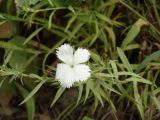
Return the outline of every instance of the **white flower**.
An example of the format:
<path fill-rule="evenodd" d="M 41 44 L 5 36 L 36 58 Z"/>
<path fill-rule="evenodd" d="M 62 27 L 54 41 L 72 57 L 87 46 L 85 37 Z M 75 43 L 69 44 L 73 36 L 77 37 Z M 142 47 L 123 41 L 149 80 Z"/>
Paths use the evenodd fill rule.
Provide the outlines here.
<path fill-rule="evenodd" d="M 56 54 L 59 59 L 65 63 L 59 63 L 57 66 L 56 74 L 56 78 L 61 84 L 63 86 L 67 88 L 69 88 L 75 83 L 73 82 L 83 81 L 87 80 L 90 76 L 91 75 L 89 66 L 85 65 L 84 62 L 87 62 L 89 60 L 90 56 L 90 54 L 88 50 L 82 48 L 78 48 L 75 52 L 73 48 L 73 47 L 68 44 L 64 44 L 57 49 Z"/>

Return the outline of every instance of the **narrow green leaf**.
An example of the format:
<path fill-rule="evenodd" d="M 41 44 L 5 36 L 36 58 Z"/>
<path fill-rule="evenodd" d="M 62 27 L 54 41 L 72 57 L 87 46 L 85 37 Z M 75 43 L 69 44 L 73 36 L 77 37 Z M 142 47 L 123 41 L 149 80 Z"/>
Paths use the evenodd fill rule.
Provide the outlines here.
<path fill-rule="evenodd" d="M 127 46 L 122 50 L 126 51 L 136 49 L 138 49 L 142 46 L 139 44 L 131 44 Z"/>
<path fill-rule="evenodd" d="M 63 93 L 65 89 L 64 87 L 60 87 L 57 92 L 50 106 L 51 107 L 54 105 Z"/>
<path fill-rule="evenodd" d="M 95 86 L 95 81 L 91 80 L 88 80 L 86 87 L 90 88 L 87 90 L 91 90 L 94 95 L 95 99 L 98 99 L 100 102 L 103 107 L 104 105 L 101 94 L 99 92 L 97 88 L 99 87 L 97 86 Z M 88 92 L 88 94 L 89 94 L 89 93 Z M 88 95 L 87 94 L 87 96 L 88 96 Z"/>
<path fill-rule="evenodd" d="M 91 55 L 91 59 L 92 57 L 93 61 L 98 62 L 102 65 L 104 65 L 106 64 L 102 61 L 100 56 L 99 55 L 99 54 L 94 53 L 96 52 L 90 51 Z"/>
<path fill-rule="evenodd" d="M 115 117 L 117 116 L 115 115 L 116 109 L 111 99 L 110 98 L 110 97 L 107 91 L 105 93 L 103 89 L 102 91 L 102 88 L 98 87 L 98 90 L 100 94 L 109 104 L 111 108 L 111 110 Z"/>
<path fill-rule="evenodd" d="M 0 41 L 0 47 L 3 48 L 11 49 L 19 51 L 21 51 L 29 53 L 35 54 L 42 53 L 40 51 L 34 50 L 30 48 L 22 48 L 12 43 Z"/>
<path fill-rule="evenodd" d="M 123 71 L 125 72 L 121 71 L 123 72 L 117 72 L 117 75 L 121 76 L 119 75 L 124 75 L 136 77 L 141 78 L 141 76 L 139 76 L 139 75 L 132 72 L 127 72 Z"/>
<path fill-rule="evenodd" d="M 159 111 L 160 111 L 160 101 L 158 100 L 159 99 L 154 96 L 151 96 L 151 97 Z"/>
<path fill-rule="evenodd" d="M 96 90 L 95 89 L 91 89 L 94 95 L 100 102 L 102 106 L 104 106 L 104 102 L 103 102 L 101 94 Z"/>
<path fill-rule="evenodd" d="M 79 93 L 76 105 L 78 105 L 82 96 L 83 89 L 83 85 L 82 83 L 79 87 Z"/>
<path fill-rule="evenodd" d="M 91 78 L 90 80 L 87 81 L 86 86 L 85 93 L 86 91 L 85 95 L 84 102 L 85 103 L 89 96 L 90 90 L 89 86 L 90 82 L 92 82 Z"/>
<path fill-rule="evenodd" d="M 25 6 L 26 5 L 34 5 L 40 1 L 42 0 L 15 0 L 16 6 L 21 7 Z"/>
<path fill-rule="evenodd" d="M 53 0 L 48 0 L 49 3 L 53 8 L 54 4 L 52 1 Z"/>
<path fill-rule="evenodd" d="M 4 13 L 0 15 L 3 15 L 3 19 L 8 20 L 15 21 L 24 22 L 26 20 L 24 19 L 14 15 Z"/>
<path fill-rule="evenodd" d="M 25 45 L 27 43 L 40 32 L 44 27 L 39 27 L 41 28 L 36 29 L 25 41 L 23 44 Z"/>
<path fill-rule="evenodd" d="M 19 105 L 21 105 L 26 102 L 33 97 L 33 96 L 40 88 L 44 83 L 44 81 L 41 81 L 28 95 L 26 97 Z"/>
<path fill-rule="evenodd" d="M 152 0 L 153 8 L 155 16 L 157 20 L 157 22 L 160 22 L 160 16 L 158 8 L 159 8 L 158 4 L 159 4 L 157 0 Z"/>
<path fill-rule="evenodd" d="M 48 29 L 51 29 L 52 25 L 52 23 L 53 15 L 54 15 L 56 11 L 54 10 L 53 10 L 49 17 L 48 25 Z"/>
<path fill-rule="evenodd" d="M 94 23 L 94 27 L 95 31 L 93 32 L 95 32 L 94 36 L 89 45 L 90 47 L 94 42 L 95 44 L 95 42 L 97 39 L 100 33 L 98 22 L 98 21 L 95 20 Z"/>
<path fill-rule="evenodd" d="M 102 82 L 101 85 L 105 88 L 103 89 L 107 90 L 117 93 L 119 95 L 121 95 L 121 93 L 115 89 L 109 84 L 105 83 L 107 82 Z"/>
<path fill-rule="evenodd" d="M 8 77 L 4 77 L 1 81 L 0 79 L 0 87 L 1 87 L 7 78 Z"/>
<path fill-rule="evenodd" d="M 96 12 L 96 16 L 100 19 L 110 24 L 112 24 L 112 21 L 109 19 L 111 18 L 109 18 L 103 14 L 97 13 Z"/>
<path fill-rule="evenodd" d="M 55 0 L 58 6 L 62 6 L 60 7 L 75 5 L 73 4 L 77 1 L 75 0 Z"/>
<path fill-rule="evenodd" d="M 121 60 L 126 68 L 129 72 L 133 72 L 131 65 L 130 65 L 128 60 L 121 48 L 117 48 L 118 54 Z"/>
<path fill-rule="evenodd" d="M 143 78 L 131 77 L 129 78 L 124 80 L 124 83 L 131 82 L 138 82 L 136 83 L 140 82 L 139 83 L 152 84 L 152 82 Z"/>
<path fill-rule="evenodd" d="M 112 68 L 114 74 L 114 78 L 115 76 L 118 80 L 118 74 L 117 76 L 118 71 L 117 66 L 115 62 L 116 61 L 110 60 L 109 62 Z"/>
<path fill-rule="evenodd" d="M 89 116 L 85 116 L 81 119 L 84 120 L 94 120 L 94 119 L 87 117 Z"/>
<path fill-rule="evenodd" d="M 112 45 L 115 50 L 116 46 L 116 37 L 112 27 L 105 26 L 105 30 L 107 31 L 109 36 L 112 41 Z"/>
<path fill-rule="evenodd" d="M 77 16 L 76 14 L 72 16 L 68 22 L 66 27 L 65 31 L 69 31 L 68 30 L 72 23 L 76 20 Z"/>
<path fill-rule="evenodd" d="M 134 82 L 133 85 L 134 92 L 135 102 L 136 105 L 138 110 L 139 110 L 140 115 L 142 119 L 143 120 L 144 120 L 144 109 L 141 98 L 138 91 L 137 82 Z"/>
<path fill-rule="evenodd" d="M 146 67 L 152 60 L 156 60 L 156 59 L 160 58 L 160 50 L 159 50 L 157 51 L 156 51 L 150 55 L 146 57 L 138 67 L 136 70 L 136 73 L 140 72 L 140 71 Z"/>
<path fill-rule="evenodd" d="M 26 107 L 28 114 L 28 120 L 33 120 L 34 119 L 35 111 L 35 103 L 33 97 L 27 101 L 25 105 L 26 105 Z M 27 90 L 17 83 L 15 83 L 18 88 L 20 93 L 22 94 L 23 98 L 25 98 L 29 93 Z"/>
<path fill-rule="evenodd" d="M 149 85 L 147 84 L 146 83 L 144 90 L 144 92 L 142 96 L 143 97 L 143 101 L 144 107 L 147 107 L 148 105 L 148 101 L 149 91 L 150 93 L 149 89 Z"/>
<path fill-rule="evenodd" d="M 149 24 L 144 20 L 142 19 L 138 19 L 134 25 L 133 24 L 127 35 L 125 39 L 123 40 L 121 48 L 125 49 L 123 48 L 127 47 L 127 45 L 131 43 L 133 41 L 140 31 L 142 26 Z"/>

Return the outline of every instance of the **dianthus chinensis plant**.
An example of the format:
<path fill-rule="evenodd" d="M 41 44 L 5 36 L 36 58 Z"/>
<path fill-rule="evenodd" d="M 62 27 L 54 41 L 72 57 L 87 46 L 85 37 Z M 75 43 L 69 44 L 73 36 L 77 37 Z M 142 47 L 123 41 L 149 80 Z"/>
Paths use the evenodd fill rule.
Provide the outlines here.
<path fill-rule="evenodd" d="M 159 82 L 160 58 L 159 44 L 160 42 L 160 32 L 150 20 L 147 15 L 149 14 L 150 9 L 149 4 L 153 4 L 153 13 L 155 17 L 152 21 L 160 21 L 158 14 L 158 8 L 156 5 L 156 0 L 145 2 L 145 9 L 141 11 L 137 11 L 134 9 L 136 5 L 140 5 L 140 3 L 133 3 L 128 0 L 124 1 L 120 0 L 39 0 L 19 0 L 11 1 L 7 0 L 2 2 L 3 6 L 0 16 L 0 26 L 5 26 L 6 33 L 0 33 L 0 46 L 2 51 L 0 53 L 3 60 L 1 60 L 0 73 L 0 85 L 3 91 L 4 86 L 13 89 L 17 88 L 19 92 L 24 98 L 20 105 L 25 104 L 28 111 L 28 119 L 31 120 L 34 118 L 35 110 L 35 102 L 33 97 L 41 87 L 48 84 L 57 89 L 54 96 L 48 96 L 54 99 L 50 103 L 52 108 L 60 98 L 66 90 L 74 88 L 78 90 L 77 100 L 69 105 L 57 118 L 64 118 L 79 106 L 88 102 L 88 101 L 92 101 L 93 114 L 95 112 L 99 105 L 107 107 L 112 119 L 118 119 L 118 111 L 124 111 L 122 106 L 125 106 L 126 111 L 131 106 L 135 107 L 140 118 L 143 119 L 147 118 L 152 119 L 153 115 L 153 108 L 160 110 L 160 105 L 158 97 L 160 90 L 157 82 Z M 148 54 L 143 54 L 144 51 L 149 49 L 149 44 L 155 47 L 155 50 L 150 50 Z M 145 38 L 140 34 L 143 34 L 150 37 L 150 42 L 144 40 Z M 122 7 L 122 13 L 120 11 Z"/>

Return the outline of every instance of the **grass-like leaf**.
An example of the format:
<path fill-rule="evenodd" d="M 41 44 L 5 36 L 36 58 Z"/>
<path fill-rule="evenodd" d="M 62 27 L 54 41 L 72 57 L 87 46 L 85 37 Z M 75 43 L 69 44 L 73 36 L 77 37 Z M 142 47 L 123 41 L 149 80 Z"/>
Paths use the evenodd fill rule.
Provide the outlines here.
<path fill-rule="evenodd" d="M 63 93 L 65 89 L 64 87 L 60 87 L 57 92 L 50 106 L 52 107 L 57 101 Z"/>
<path fill-rule="evenodd" d="M 127 34 L 126 38 L 123 40 L 121 48 L 122 46 L 123 50 L 126 46 L 127 48 L 127 44 L 128 45 L 133 41 L 140 31 L 142 26 L 149 24 L 145 21 L 146 20 L 140 19 L 139 20 L 138 19 L 134 25 L 133 24 L 131 28 Z"/>
<path fill-rule="evenodd" d="M 19 105 L 21 105 L 26 102 L 33 97 L 33 96 L 40 88 L 44 83 L 44 81 L 42 81 L 31 91 L 25 98 Z"/>
<path fill-rule="evenodd" d="M 118 54 L 121 60 L 126 68 L 129 72 L 133 72 L 131 65 L 130 65 L 128 60 L 121 48 L 117 48 Z"/>
<path fill-rule="evenodd" d="M 152 54 L 146 57 L 138 67 L 136 70 L 136 73 L 140 72 L 140 71 L 146 67 L 152 60 L 156 60 L 156 59 L 160 58 L 160 50 L 153 52 Z"/>
<path fill-rule="evenodd" d="M 45 28 L 43 27 L 41 27 L 37 29 L 24 41 L 23 45 L 24 44 L 25 45 L 27 43 L 34 37 L 42 30 Z"/>
<path fill-rule="evenodd" d="M 26 105 L 26 107 L 28 114 L 28 120 L 33 120 L 35 115 L 35 102 L 33 98 L 33 97 L 27 101 L 25 105 Z M 27 90 L 17 83 L 15 83 L 20 93 L 22 94 L 23 98 L 26 98 L 29 93 Z"/>

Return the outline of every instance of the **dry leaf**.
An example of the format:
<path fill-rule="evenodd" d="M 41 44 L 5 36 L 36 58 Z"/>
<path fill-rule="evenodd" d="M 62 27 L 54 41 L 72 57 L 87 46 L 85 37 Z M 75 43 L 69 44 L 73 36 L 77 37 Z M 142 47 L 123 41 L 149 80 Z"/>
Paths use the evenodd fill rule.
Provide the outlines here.
<path fill-rule="evenodd" d="M 10 38 L 12 35 L 13 34 L 12 31 L 9 26 L 9 23 L 6 22 L 0 25 L 0 38 Z"/>

